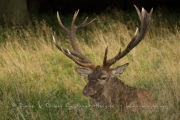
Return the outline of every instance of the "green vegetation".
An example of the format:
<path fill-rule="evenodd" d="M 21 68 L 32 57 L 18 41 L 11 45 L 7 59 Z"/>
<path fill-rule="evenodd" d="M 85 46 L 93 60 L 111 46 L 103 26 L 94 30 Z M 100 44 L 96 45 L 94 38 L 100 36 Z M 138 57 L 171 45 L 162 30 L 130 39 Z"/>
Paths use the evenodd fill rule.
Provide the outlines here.
<path fill-rule="evenodd" d="M 0 119 L 5 120 L 15 119 L 20 120 L 30 119 L 35 120 L 53 120 L 57 119 L 66 120 L 113 120 L 117 119 L 140 120 L 155 119 L 159 120 L 170 119 L 174 120 L 179 118 L 180 114 L 180 57 L 180 21 L 179 14 L 172 14 L 168 13 L 164 14 L 156 11 L 153 15 L 151 26 L 148 33 L 142 43 L 124 58 L 114 65 L 118 65 L 129 62 L 130 64 L 126 71 L 119 77 L 127 84 L 139 88 L 145 88 L 151 92 L 155 99 L 156 105 L 151 112 L 145 112 L 130 114 L 120 114 L 116 112 L 108 112 L 102 108 L 94 109 L 91 105 L 91 99 L 84 96 L 81 91 L 86 83 L 86 80 L 78 75 L 74 69 L 77 65 L 67 58 L 55 47 L 52 41 L 52 33 L 61 45 L 66 48 L 69 48 L 68 38 L 67 38 L 62 30 L 58 28 L 56 17 L 48 18 L 49 21 L 55 21 L 47 23 L 44 21 L 39 22 L 35 20 L 32 25 L 27 25 L 26 28 L 16 27 L 17 26 L 0 28 Z M 78 43 L 83 53 L 91 59 L 95 63 L 101 65 L 104 52 L 104 50 L 108 44 L 109 47 L 109 57 L 113 57 L 118 51 L 120 46 L 123 49 L 133 36 L 136 27 L 139 23 L 137 14 L 127 13 L 120 11 L 114 11 L 113 14 L 105 13 L 101 15 L 92 15 L 98 19 L 87 28 L 79 31 L 77 35 Z M 67 20 L 63 19 L 62 21 L 67 21 L 66 26 L 72 17 L 68 17 Z M 84 16 L 79 18 L 80 21 Z"/>

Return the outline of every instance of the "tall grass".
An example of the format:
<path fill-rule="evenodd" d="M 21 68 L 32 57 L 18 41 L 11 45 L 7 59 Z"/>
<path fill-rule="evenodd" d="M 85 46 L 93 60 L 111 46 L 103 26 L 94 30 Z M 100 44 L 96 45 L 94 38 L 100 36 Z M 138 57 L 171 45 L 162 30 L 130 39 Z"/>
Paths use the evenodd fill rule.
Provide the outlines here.
<path fill-rule="evenodd" d="M 143 119 L 178 119 L 180 116 L 180 61 L 180 24 L 179 17 L 173 14 L 169 14 L 168 18 L 159 12 L 155 12 L 153 15 L 151 26 L 149 31 L 142 43 L 124 58 L 114 65 L 116 66 L 124 63 L 129 62 L 130 64 L 126 71 L 119 77 L 127 84 L 139 88 L 144 88 L 150 91 L 155 99 L 156 107 L 149 113 L 142 112 L 129 115 L 119 114 L 115 112 L 108 112 L 102 108 L 94 109 L 91 105 L 91 99 L 83 96 L 81 92 L 86 82 L 86 80 L 78 75 L 73 69 L 78 66 L 67 58 L 62 53 L 57 50 L 52 42 L 52 33 L 62 46 L 70 49 L 68 39 L 62 30 L 57 27 L 57 23 L 53 23 L 52 27 L 44 21 L 40 22 L 36 21 L 24 28 L 14 26 L 10 28 L 6 27 L 0 28 L 0 97 L 0 119 L 4 120 L 9 119 L 31 119 L 36 120 L 53 119 L 71 119 L 75 120 L 78 119 L 87 120 L 102 119 L 106 120 L 115 119 L 132 119 L 136 120 Z M 108 44 L 109 47 L 109 53 L 108 57 L 112 57 L 118 52 L 119 47 L 124 48 L 133 36 L 135 29 L 139 24 L 136 13 L 130 14 L 120 11 L 116 11 L 112 14 L 105 13 L 101 15 L 94 15 L 97 19 L 94 23 L 84 30 L 79 31 L 77 35 L 78 45 L 85 55 L 95 63 L 101 65 L 104 52 L 104 50 Z M 83 19 L 84 15 L 78 19 Z M 56 22 L 56 18 L 51 18 L 55 20 Z"/>

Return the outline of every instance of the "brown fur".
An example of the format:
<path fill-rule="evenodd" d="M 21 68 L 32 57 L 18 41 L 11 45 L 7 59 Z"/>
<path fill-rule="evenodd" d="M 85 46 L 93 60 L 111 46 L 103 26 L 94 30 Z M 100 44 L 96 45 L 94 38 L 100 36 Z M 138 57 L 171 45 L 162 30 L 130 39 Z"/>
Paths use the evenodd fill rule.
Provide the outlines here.
<path fill-rule="evenodd" d="M 135 112 L 139 111 L 143 109 L 150 109 L 154 103 L 152 97 L 148 91 L 144 89 L 140 89 L 132 87 L 129 86 L 124 84 L 121 80 L 116 77 L 112 75 L 112 70 L 105 70 L 102 68 L 98 66 L 96 68 L 92 70 L 92 71 L 88 76 L 88 82 L 86 86 L 85 86 L 83 90 L 83 94 L 92 98 L 94 98 L 93 99 L 95 103 L 93 104 L 98 104 L 102 106 L 110 106 L 110 105 L 120 109 L 120 110 L 125 111 L 130 111 Z M 106 79 L 104 78 L 103 77 L 103 76 L 107 78 Z"/>

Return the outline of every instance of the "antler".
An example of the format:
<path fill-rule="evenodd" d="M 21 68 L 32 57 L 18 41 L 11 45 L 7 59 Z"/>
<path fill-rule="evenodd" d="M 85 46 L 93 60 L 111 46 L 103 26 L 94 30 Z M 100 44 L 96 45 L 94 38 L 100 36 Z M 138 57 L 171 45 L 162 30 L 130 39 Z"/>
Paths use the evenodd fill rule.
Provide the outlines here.
<path fill-rule="evenodd" d="M 150 13 L 146 13 L 148 12 L 143 8 L 142 7 L 141 13 L 138 8 L 134 5 L 135 8 L 137 12 L 141 22 L 140 30 L 140 32 L 138 28 L 136 29 L 135 34 L 134 36 L 125 49 L 121 52 L 121 49 L 120 49 L 118 54 L 114 57 L 111 59 L 107 60 L 108 46 L 105 50 L 103 65 L 104 68 L 108 68 L 122 58 L 126 55 L 135 47 L 141 42 L 147 32 L 147 31 L 149 27 L 150 22 L 152 13 L 153 11 L 153 9 L 151 9 Z"/>
<path fill-rule="evenodd" d="M 70 30 L 65 27 L 62 23 L 58 12 L 57 13 L 57 17 L 59 25 L 64 29 L 68 36 L 70 40 L 70 43 L 74 51 L 70 51 L 67 49 L 65 49 L 58 45 L 53 35 L 53 40 L 57 48 L 61 51 L 69 58 L 75 62 L 77 64 L 83 67 L 91 68 L 91 69 L 95 67 L 95 65 L 82 54 L 77 46 L 75 37 L 76 33 L 76 32 L 78 29 L 86 27 L 88 25 L 94 21 L 96 19 L 94 19 L 87 23 L 88 17 L 79 25 L 77 26 L 75 25 L 75 21 L 78 15 L 79 11 L 79 10 L 75 12 L 73 18 L 71 25 Z"/>

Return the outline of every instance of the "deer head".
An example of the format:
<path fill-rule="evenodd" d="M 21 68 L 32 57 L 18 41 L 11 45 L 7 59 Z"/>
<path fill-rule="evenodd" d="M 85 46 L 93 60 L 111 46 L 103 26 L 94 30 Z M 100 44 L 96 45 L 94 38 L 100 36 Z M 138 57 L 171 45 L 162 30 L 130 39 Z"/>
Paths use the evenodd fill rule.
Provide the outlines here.
<path fill-rule="evenodd" d="M 77 26 L 75 25 L 75 21 L 79 12 L 79 10 L 75 12 L 73 18 L 70 29 L 68 29 L 63 25 L 59 16 L 59 14 L 57 11 L 57 17 L 59 25 L 64 29 L 68 36 L 70 40 L 71 45 L 73 49 L 73 51 L 69 51 L 68 49 L 65 49 L 58 45 L 53 35 L 53 38 L 54 42 L 57 48 L 62 52 L 69 58 L 75 62 L 77 64 L 83 68 L 76 68 L 76 70 L 80 75 L 84 76 L 88 79 L 88 83 L 87 84 L 84 88 L 83 90 L 83 94 L 87 96 L 96 97 L 96 95 L 101 94 L 104 88 L 104 86 L 111 82 L 112 78 L 116 77 L 117 75 L 122 74 L 127 67 L 129 63 L 122 65 L 115 68 L 110 68 L 110 66 L 114 64 L 119 60 L 125 56 L 135 47 L 140 43 L 146 34 L 150 24 L 151 16 L 153 9 L 151 9 L 150 13 L 147 13 L 147 12 L 143 7 L 140 13 L 139 9 L 138 9 L 135 5 L 135 8 L 138 14 L 141 24 L 139 28 L 141 29 L 137 28 L 133 38 L 131 40 L 128 44 L 126 48 L 121 52 L 121 48 L 119 51 L 117 55 L 110 59 L 107 59 L 108 50 L 108 46 L 105 50 L 103 64 L 102 66 L 96 65 L 94 64 L 87 58 L 82 54 L 76 44 L 75 34 L 78 29 L 83 28 L 91 23 L 96 19 L 94 19 L 87 23 L 88 17 L 79 25 Z"/>
<path fill-rule="evenodd" d="M 81 74 L 81 75 L 86 77 L 88 79 L 88 83 L 87 84 L 84 88 L 83 90 L 83 94 L 87 96 L 95 97 L 101 94 L 102 93 L 105 86 L 107 83 L 107 85 L 110 84 L 110 83 L 112 79 L 113 78 L 118 75 L 123 73 L 125 69 L 128 65 L 128 63 L 127 63 L 123 65 L 112 69 L 105 69 L 104 67 L 96 66 L 95 68 L 91 69 L 80 68 L 76 68 L 76 71 Z"/>

